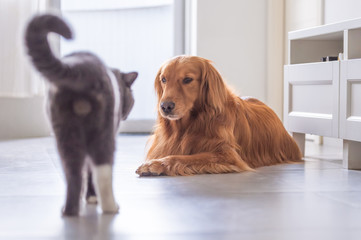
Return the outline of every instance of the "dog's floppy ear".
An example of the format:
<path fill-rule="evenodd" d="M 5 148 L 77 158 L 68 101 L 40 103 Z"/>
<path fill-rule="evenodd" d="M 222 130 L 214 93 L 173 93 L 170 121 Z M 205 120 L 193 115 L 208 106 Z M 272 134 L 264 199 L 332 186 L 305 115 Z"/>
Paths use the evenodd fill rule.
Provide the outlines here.
<path fill-rule="evenodd" d="M 157 96 L 158 102 L 159 102 L 163 94 L 163 89 L 162 89 L 160 77 L 161 71 L 163 67 L 161 67 L 158 71 L 156 76 L 154 84 L 155 90 L 157 94 Z"/>
<path fill-rule="evenodd" d="M 214 67 L 209 60 L 204 60 L 203 64 L 201 84 L 201 96 L 203 104 L 214 109 L 218 112 L 222 112 L 225 105 L 227 94 L 227 90 L 222 78 L 218 71 Z"/>

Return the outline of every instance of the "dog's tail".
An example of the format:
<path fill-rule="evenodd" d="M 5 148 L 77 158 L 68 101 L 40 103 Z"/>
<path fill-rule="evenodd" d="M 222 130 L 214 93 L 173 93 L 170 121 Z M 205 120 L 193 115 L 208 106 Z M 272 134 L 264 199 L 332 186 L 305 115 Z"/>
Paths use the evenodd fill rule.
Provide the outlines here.
<path fill-rule="evenodd" d="M 54 81 L 57 79 L 66 78 L 71 72 L 70 68 L 59 59 L 55 57 L 50 48 L 47 38 L 48 33 L 53 32 L 59 34 L 67 39 L 72 39 L 72 33 L 68 25 L 60 18 L 54 15 L 46 14 L 44 15 L 35 16 L 29 23 L 27 27 L 25 35 L 25 39 L 26 45 L 28 49 L 28 53 L 31 58 L 33 63 L 37 70 L 41 73 L 50 81 Z"/>

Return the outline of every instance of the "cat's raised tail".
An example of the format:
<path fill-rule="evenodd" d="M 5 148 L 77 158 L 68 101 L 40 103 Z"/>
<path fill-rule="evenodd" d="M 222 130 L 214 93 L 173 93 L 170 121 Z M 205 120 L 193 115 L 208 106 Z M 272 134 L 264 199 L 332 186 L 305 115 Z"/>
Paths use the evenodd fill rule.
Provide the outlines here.
<path fill-rule="evenodd" d="M 26 30 L 25 37 L 26 45 L 28 49 L 28 53 L 32 59 L 33 63 L 39 72 L 43 74 L 48 80 L 63 78 L 70 74 L 70 70 L 69 67 L 56 57 L 55 57 L 50 48 L 47 38 L 48 33 L 53 32 L 59 34 L 67 39 L 72 39 L 72 33 L 68 25 L 60 18 L 54 15 L 46 14 L 44 15 L 35 16 L 29 23 Z"/>

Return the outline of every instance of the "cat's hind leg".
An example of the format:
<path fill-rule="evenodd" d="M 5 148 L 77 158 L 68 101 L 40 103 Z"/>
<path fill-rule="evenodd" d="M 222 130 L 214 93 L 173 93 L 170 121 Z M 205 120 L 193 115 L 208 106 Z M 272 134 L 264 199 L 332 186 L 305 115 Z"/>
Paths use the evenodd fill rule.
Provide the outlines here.
<path fill-rule="evenodd" d="M 101 165 L 94 165 L 92 168 L 92 173 L 93 181 L 96 193 L 98 197 L 99 202 L 102 209 L 103 213 L 117 213 L 119 209 L 114 197 L 112 183 L 112 164 L 103 164 Z"/>
<path fill-rule="evenodd" d="M 68 216 L 78 215 L 80 208 L 80 202 L 82 187 L 83 178 L 82 173 L 83 169 L 82 169 L 84 161 L 84 156 L 78 155 L 79 156 L 66 157 L 62 157 L 67 185 L 66 201 L 63 210 L 63 215 Z"/>
<path fill-rule="evenodd" d="M 57 140 L 57 145 L 60 156 L 62 163 L 66 180 L 66 200 L 65 205 L 63 209 L 63 215 L 68 216 L 78 215 L 80 208 L 81 193 L 83 188 L 83 174 L 85 159 L 85 148 L 78 128 L 74 128 L 69 130 L 68 128 L 55 128 L 55 133 Z"/>

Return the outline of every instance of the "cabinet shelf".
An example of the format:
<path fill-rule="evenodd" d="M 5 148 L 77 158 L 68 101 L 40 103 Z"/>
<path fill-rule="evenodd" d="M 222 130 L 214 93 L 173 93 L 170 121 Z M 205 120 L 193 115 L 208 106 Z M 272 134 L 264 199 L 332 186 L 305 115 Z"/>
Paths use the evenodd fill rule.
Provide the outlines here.
<path fill-rule="evenodd" d="M 330 34 L 319 36 L 311 37 L 303 39 L 296 39 L 290 41 L 290 64 L 294 64 L 316 62 L 322 62 L 322 57 L 333 56 L 338 56 L 339 54 L 344 52 L 343 34 L 339 33 Z"/>
<path fill-rule="evenodd" d="M 321 61 L 322 57 L 331 56 L 338 56 L 341 52 L 343 55 L 343 60 L 354 59 L 361 58 L 361 19 L 352 19 L 354 20 L 345 21 L 337 23 L 325 25 L 297 31 L 289 32 L 288 37 L 289 51 L 288 64 L 293 64 L 317 62 Z"/>

